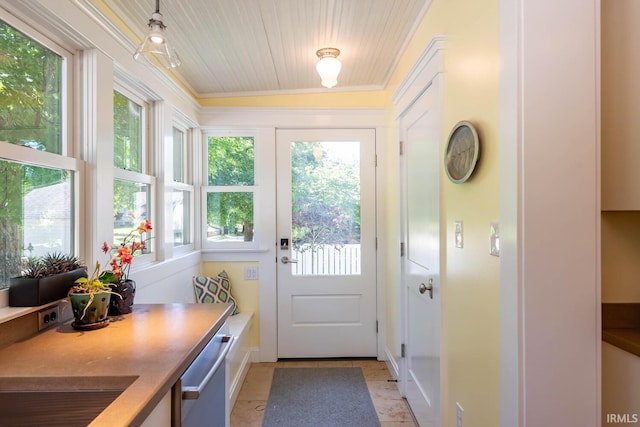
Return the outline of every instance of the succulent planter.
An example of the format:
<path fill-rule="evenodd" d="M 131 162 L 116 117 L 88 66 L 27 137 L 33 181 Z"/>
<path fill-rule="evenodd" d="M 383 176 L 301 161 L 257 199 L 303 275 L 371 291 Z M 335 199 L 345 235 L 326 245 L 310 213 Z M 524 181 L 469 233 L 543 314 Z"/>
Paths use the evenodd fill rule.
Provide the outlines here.
<path fill-rule="evenodd" d="M 18 277 L 9 279 L 9 306 L 22 307 L 39 306 L 65 298 L 69 290 L 74 284 L 75 280 L 81 277 L 87 277 L 87 272 L 85 267 L 67 272 L 40 278 L 28 278 Z"/>

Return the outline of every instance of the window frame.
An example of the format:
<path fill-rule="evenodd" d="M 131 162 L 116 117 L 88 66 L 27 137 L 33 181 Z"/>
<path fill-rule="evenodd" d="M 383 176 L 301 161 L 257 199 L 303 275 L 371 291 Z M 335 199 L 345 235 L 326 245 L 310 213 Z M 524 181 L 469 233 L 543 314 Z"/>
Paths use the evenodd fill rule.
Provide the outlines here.
<path fill-rule="evenodd" d="M 197 208 L 195 195 L 194 176 L 194 158 L 195 130 L 194 132 L 195 124 L 187 122 L 175 112 L 172 124 L 172 140 L 173 142 L 174 131 L 177 130 L 183 133 L 183 163 L 182 167 L 184 176 L 184 181 L 176 181 L 173 175 L 173 168 L 174 164 L 172 161 L 171 178 L 167 190 L 165 194 L 169 195 L 176 191 L 180 191 L 187 192 L 189 196 L 188 231 L 190 238 L 188 243 L 184 243 L 176 246 L 173 237 L 171 243 L 173 250 L 173 255 L 180 255 L 194 250 L 196 238 L 195 229 L 196 220 L 195 215 Z M 171 221 L 172 233 L 173 236 L 173 221 Z M 172 148 L 174 147 L 172 142 Z"/>
<path fill-rule="evenodd" d="M 81 256 L 80 231 L 84 220 L 80 213 L 80 205 L 81 195 L 84 191 L 84 182 L 86 181 L 85 162 L 80 159 L 79 139 L 71 129 L 75 129 L 74 122 L 75 105 L 72 101 L 75 97 L 75 89 L 74 82 L 76 66 L 78 59 L 72 52 L 9 14 L 2 14 L 0 20 L 57 55 L 61 57 L 60 72 L 60 153 L 42 151 L 6 142 L 0 140 L 0 159 L 25 165 L 65 170 L 71 172 L 70 230 L 69 243 L 69 253 L 76 256 Z M 0 283 L 0 288 L 6 284 Z"/>
<path fill-rule="evenodd" d="M 141 172 L 116 167 L 114 158 L 113 171 L 113 181 L 117 180 L 149 185 L 149 194 L 147 218 L 152 224 L 154 228 L 152 236 L 159 236 L 158 224 L 156 223 L 158 204 L 156 199 L 157 181 L 154 170 L 152 134 L 150 128 L 154 105 L 153 100 L 146 100 L 136 89 L 125 86 L 117 74 L 114 78 L 113 92 L 118 92 L 142 108 L 141 121 Z M 158 247 L 154 241 L 158 240 L 152 237 L 147 246 L 150 252 L 136 255 L 135 269 L 146 267 L 158 260 Z M 112 140 L 112 149 L 115 153 L 115 134 Z M 112 223 L 112 237 L 114 227 Z M 133 229 L 138 225 L 134 224 Z"/>
<path fill-rule="evenodd" d="M 230 130 L 208 130 L 203 134 L 202 149 L 202 185 L 200 191 L 201 238 L 203 250 L 226 252 L 238 250 L 245 251 L 254 251 L 261 250 L 261 228 L 258 226 L 261 213 L 259 202 L 260 198 L 258 192 L 261 179 L 259 161 L 259 131 L 252 129 L 232 129 Z M 222 193 L 224 192 L 250 192 L 253 196 L 253 217 L 254 229 L 253 240 L 249 242 L 240 241 L 234 242 L 212 242 L 207 239 L 207 195 L 211 193 Z M 212 186 L 208 185 L 208 154 L 209 138 L 217 138 L 220 137 L 234 137 L 253 138 L 254 144 L 254 178 L 253 185 L 249 186 L 240 186 L 236 185 L 222 186 Z"/>

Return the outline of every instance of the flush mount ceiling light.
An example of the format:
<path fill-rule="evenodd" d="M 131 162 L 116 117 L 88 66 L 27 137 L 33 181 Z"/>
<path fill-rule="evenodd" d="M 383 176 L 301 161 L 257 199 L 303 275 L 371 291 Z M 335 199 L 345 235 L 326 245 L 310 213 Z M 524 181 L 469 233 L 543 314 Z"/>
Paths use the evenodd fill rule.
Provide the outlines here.
<path fill-rule="evenodd" d="M 156 8 L 149 21 L 148 26 L 150 30 L 134 54 L 135 60 L 145 59 L 152 63 L 156 60 L 163 66 L 167 68 L 174 68 L 179 66 L 181 62 L 174 49 L 168 42 L 164 30 L 167 27 L 162 23 L 163 16 L 159 10 L 159 0 L 156 0 Z"/>
<path fill-rule="evenodd" d="M 316 54 L 320 59 L 317 64 L 316 68 L 321 78 L 321 83 L 324 87 L 331 88 L 337 84 L 337 77 L 341 69 L 341 64 L 337 57 L 341 52 L 335 48 L 322 48 L 317 51 Z"/>

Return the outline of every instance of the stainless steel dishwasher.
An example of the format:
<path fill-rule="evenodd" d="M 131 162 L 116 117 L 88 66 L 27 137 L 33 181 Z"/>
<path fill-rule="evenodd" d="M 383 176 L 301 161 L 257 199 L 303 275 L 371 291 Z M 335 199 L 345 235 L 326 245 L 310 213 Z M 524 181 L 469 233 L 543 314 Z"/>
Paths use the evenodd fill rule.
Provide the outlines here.
<path fill-rule="evenodd" d="M 184 427 L 225 427 L 229 425 L 229 404 L 226 369 L 226 357 L 234 338 L 226 333 L 226 329 L 224 326 L 212 339 L 199 354 L 182 376 L 175 387 L 180 387 L 181 403 L 178 407 L 174 402 L 174 410 L 180 411 L 180 416 L 174 416 L 174 426 L 179 423 Z"/>

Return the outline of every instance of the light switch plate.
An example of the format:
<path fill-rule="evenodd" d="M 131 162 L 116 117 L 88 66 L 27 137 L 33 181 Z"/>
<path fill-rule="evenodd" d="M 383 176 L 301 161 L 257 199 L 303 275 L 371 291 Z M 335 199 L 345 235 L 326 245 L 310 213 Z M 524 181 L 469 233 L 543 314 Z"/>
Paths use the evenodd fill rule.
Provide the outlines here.
<path fill-rule="evenodd" d="M 455 221 L 455 232 L 454 230 L 455 246 L 457 248 L 463 248 L 463 222 L 461 221 Z"/>
<path fill-rule="evenodd" d="M 500 256 L 500 246 L 499 225 L 496 221 L 490 224 L 490 255 L 498 257 Z"/>

